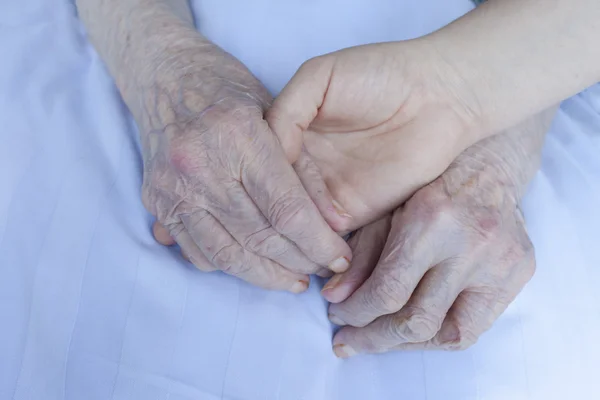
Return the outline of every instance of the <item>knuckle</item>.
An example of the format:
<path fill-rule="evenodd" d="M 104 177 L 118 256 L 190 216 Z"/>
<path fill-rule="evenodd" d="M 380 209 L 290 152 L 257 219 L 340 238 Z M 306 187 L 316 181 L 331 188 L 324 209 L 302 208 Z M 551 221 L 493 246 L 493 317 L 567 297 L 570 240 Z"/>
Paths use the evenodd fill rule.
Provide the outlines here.
<path fill-rule="evenodd" d="M 278 197 L 271 205 L 268 212 L 269 220 L 277 232 L 284 232 L 296 231 L 308 221 L 309 216 L 308 214 L 306 200 L 292 193 L 298 191 L 298 188 L 292 188 L 288 193 Z"/>
<path fill-rule="evenodd" d="M 434 191 L 427 187 L 416 193 L 408 204 L 407 211 L 413 213 L 422 220 L 434 224 L 442 222 L 446 217 L 452 213 L 452 203 L 449 199 L 435 195 Z"/>
<path fill-rule="evenodd" d="M 396 335 L 410 342 L 424 342 L 433 338 L 439 330 L 441 326 L 441 320 L 432 314 L 421 308 L 412 308 L 408 316 L 396 317 L 394 326 Z"/>
<path fill-rule="evenodd" d="M 503 223 L 503 217 L 501 212 L 497 209 L 485 208 L 474 214 L 473 227 L 479 236 L 486 241 L 496 238 L 501 230 Z"/>
<path fill-rule="evenodd" d="M 405 303 L 411 290 L 406 282 L 390 275 L 383 278 L 378 278 L 375 286 L 378 290 L 371 291 L 365 299 L 366 304 L 369 308 L 379 312 L 386 313 L 394 312 Z"/>
<path fill-rule="evenodd" d="M 237 258 L 234 250 L 232 245 L 226 245 L 221 248 L 214 253 L 211 257 L 210 262 L 224 272 L 234 275 L 238 273 L 240 266 L 239 260 Z"/>
<path fill-rule="evenodd" d="M 168 157 L 169 165 L 173 167 L 176 171 L 186 176 L 196 175 L 211 168 L 207 155 L 208 153 L 201 143 L 203 136 L 200 135 L 193 140 L 186 138 L 180 138 L 172 139 L 170 143 Z"/>
<path fill-rule="evenodd" d="M 306 74 L 312 74 L 310 75 L 317 73 L 322 67 L 325 60 L 325 56 L 317 56 L 306 61 L 301 65 L 299 69 L 299 73 Z"/>
<path fill-rule="evenodd" d="M 243 241 L 244 248 L 258 255 L 267 255 L 270 257 L 277 257 L 287 252 L 289 247 L 287 241 L 283 240 L 284 239 L 270 228 L 265 228 L 250 235 Z"/>
<path fill-rule="evenodd" d="M 533 245 L 527 236 L 522 240 L 516 240 L 511 238 L 507 238 L 508 246 L 502 244 L 507 247 L 507 251 L 502 260 L 507 273 L 514 270 L 516 268 L 518 268 L 519 277 L 525 282 L 529 281 L 535 273 L 536 269 L 536 264 L 535 251 Z"/>

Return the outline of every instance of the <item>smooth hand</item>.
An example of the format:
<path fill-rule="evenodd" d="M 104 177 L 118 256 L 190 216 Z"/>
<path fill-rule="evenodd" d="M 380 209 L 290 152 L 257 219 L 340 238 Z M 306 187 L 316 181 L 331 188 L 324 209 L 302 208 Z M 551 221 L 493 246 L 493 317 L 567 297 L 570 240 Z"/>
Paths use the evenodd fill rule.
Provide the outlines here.
<path fill-rule="evenodd" d="M 354 254 L 351 270 L 332 278 L 323 289 L 324 296 L 333 303 L 329 309 L 331 322 L 344 326 L 334 338 L 334 350 L 340 358 L 357 354 L 409 349 L 463 349 L 473 344 L 483 332 L 487 330 L 512 301 L 533 275 L 535 268 L 534 250 L 528 236 L 518 203 L 528 182 L 536 171 L 543 137 L 551 121 L 552 111 L 505 133 L 491 138 L 470 148 L 459 157 L 441 177 L 419 191 L 391 215 L 359 230 L 350 241 Z"/>
<path fill-rule="evenodd" d="M 323 271 L 328 267 L 334 271 L 344 271 L 348 266 L 351 255 L 349 247 L 326 223 L 287 160 L 276 137 L 263 118 L 263 112 L 272 100 L 266 90 L 242 64 L 219 48 L 205 41 L 192 46 L 188 41 L 184 49 L 173 46 L 173 53 L 164 56 L 161 63 L 152 69 L 151 78 L 137 93 L 140 105 L 144 166 L 143 203 L 161 224 L 155 226 L 155 236 L 165 244 L 178 243 L 187 258 L 203 271 L 220 270 L 262 287 L 300 292 L 308 288 L 308 274 Z"/>
<path fill-rule="evenodd" d="M 267 116 L 270 126 L 280 139 L 290 161 L 294 162 L 302 177 L 304 169 L 320 172 L 329 190 L 325 197 L 334 197 L 345 219 L 331 219 L 327 209 L 315 200 L 326 219 L 335 230 L 345 232 L 355 229 L 379 218 L 405 201 L 415 191 L 439 176 L 461 152 L 471 144 L 469 130 L 476 117 L 470 94 L 463 92 L 462 79 L 439 55 L 435 48 L 425 39 L 404 42 L 370 45 L 346 49 L 310 60 L 303 65 L 275 101 Z"/>

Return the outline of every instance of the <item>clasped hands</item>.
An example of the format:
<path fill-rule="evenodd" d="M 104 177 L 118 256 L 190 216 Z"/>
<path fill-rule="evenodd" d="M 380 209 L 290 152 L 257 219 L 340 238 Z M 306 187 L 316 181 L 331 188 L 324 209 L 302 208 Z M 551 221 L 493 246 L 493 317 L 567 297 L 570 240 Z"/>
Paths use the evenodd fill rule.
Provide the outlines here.
<path fill-rule="evenodd" d="M 536 171 L 541 146 L 552 112 L 535 116 L 515 127 L 494 126 L 494 136 L 483 121 L 476 87 L 447 58 L 440 55 L 428 37 L 411 41 L 355 47 L 306 61 L 275 101 L 261 84 L 238 60 L 203 39 L 163 49 L 171 54 L 146 77 L 139 77 L 138 103 L 144 162 L 143 203 L 158 221 L 153 230 L 158 241 L 166 245 L 177 243 L 186 257 L 201 271 L 219 270 L 264 288 L 302 292 L 308 288 L 310 274 L 332 276 L 321 293 L 330 302 L 329 319 L 343 328 L 334 337 L 334 350 L 339 357 L 401 349 L 462 349 L 471 345 L 500 315 L 534 273 L 534 252 L 518 205 L 525 187 Z M 341 237 L 355 231 L 347 244 Z"/>

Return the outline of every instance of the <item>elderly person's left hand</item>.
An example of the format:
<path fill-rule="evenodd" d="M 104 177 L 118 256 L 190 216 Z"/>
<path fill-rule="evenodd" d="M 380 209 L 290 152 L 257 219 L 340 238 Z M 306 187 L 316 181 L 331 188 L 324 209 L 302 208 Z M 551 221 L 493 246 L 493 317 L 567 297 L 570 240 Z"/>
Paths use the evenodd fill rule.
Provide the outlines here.
<path fill-rule="evenodd" d="M 355 354 L 407 349 L 463 349 L 473 344 L 492 324 L 513 300 L 534 273 L 535 265 L 534 253 L 518 204 L 527 184 L 536 171 L 544 135 L 554 112 L 548 111 L 514 128 L 471 147 L 460 156 L 441 177 L 415 193 L 406 204 L 387 217 L 362 228 L 351 239 L 354 257 L 351 269 L 332 278 L 323 289 L 324 296 L 333 303 L 330 307 L 330 318 L 333 323 L 346 326 L 334 337 L 334 350 L 339 357 L 347 357 Z"/>

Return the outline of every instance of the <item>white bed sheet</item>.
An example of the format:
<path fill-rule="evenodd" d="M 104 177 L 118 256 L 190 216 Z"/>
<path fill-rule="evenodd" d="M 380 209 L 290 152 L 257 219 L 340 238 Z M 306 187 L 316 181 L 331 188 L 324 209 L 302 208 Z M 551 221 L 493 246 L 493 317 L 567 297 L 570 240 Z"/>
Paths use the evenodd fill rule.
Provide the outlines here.
<path fill-rule="evenodd" d="M 542 166 L 524 203 L 529 230 L 537 250 L 538 271 L 533 280 L 493 328 L 471 350 L 456 353 L 416 352 L 360 357 L 346 361 L 337 360 L 329 350 L 332 331 L 316 282 L 308 293 L 299 296 L 262 291 L 220 274 L 203 274 L 186 265 L 175 250 L 158 246 L 148 230 L 151 222 L 138 197 L 141 180 L 139 148 L 133 124 L 100 60 L 86 41 L 71 2 L 64 0 L 0 0 L 0 303 L 0 400 L 107 400 L 239 400 L 360 400 L 369 399 L 510 400 L 600 399 L 600 241 L 600 86 L 594 87 L 564 103 L 547 139 Z M 276 93 L 302 61 L 314 55 L 354 44 L 419 36 L 459 16 L 471 7 L 468 0 L 286 0 L 196 0 L 196 16 L 205 33 L 245 62 Z"/>

